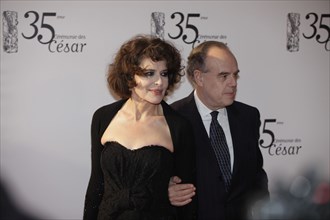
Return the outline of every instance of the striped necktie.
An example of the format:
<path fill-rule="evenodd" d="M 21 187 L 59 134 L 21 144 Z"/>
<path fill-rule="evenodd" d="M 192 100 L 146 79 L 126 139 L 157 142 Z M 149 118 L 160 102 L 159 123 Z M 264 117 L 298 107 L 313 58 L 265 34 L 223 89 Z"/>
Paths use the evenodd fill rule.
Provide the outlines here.
<path fill-rule="evenodd" d="M 212 113 L 211 111 L 212 120 L 210 126 L 210 141 L 216 157 L 225 185 L 226 191 L 228 192 L 230 185 L 231 177 L 231 173 L 230 156 L 224 132 L 222 128 L 217 119 L 218 111 L 213 111 Z"/>

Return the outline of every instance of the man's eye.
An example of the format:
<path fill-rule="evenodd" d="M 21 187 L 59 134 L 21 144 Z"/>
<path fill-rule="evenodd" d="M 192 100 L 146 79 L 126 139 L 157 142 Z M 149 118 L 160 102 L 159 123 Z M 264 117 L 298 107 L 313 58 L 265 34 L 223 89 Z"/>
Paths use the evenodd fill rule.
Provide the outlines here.
<path fill-rule="evenodd" d="M 220 78 L 225 79 L 230 75 L 228 74 L 223 74 L 219 75 Z"/>
<path fill-rule="evenodd" d="M 239 79 L 240 76 L 239 73 L 235 73 L 234 76 L 235 79 Z"/>

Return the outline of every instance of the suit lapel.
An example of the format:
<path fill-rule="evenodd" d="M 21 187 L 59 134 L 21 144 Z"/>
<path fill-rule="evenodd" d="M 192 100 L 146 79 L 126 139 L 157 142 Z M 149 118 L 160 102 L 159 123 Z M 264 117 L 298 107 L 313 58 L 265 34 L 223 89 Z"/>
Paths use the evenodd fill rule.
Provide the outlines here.
<path fill-rule="evenodd" d="M 230 127 L 230 131 L 231 133 L 233 146 L 234 156 L 234 161 L 232 179 L 237 171 L 237 166 L 239 165 L 239 161 L 238 157 L 239 151 L 237 147 L 239 143 L 238 143 L 240 139 L 239 138 L 239 128 L 237 118 L 237 113 L 235 108 L 233 103 L 233 105 L 227 108 L 228 118 L 229 123 Z"/>
<path fill-rule="evenodd" d="M 234 157 L 234 161 L 232 177 L 232 186 L 235 187 L 235 182 L 241 180 L 237 179 L 237 178 L 241 169 L 240 166 L 240 162 L 243 161 L 242 157 L 244 157 L 244 149 L 241 147 L 244 147 L 242 143 L 242 138 L 243 138 L 241 126 L 239 112 L 237 108 L 237 106 L 234 102 L 231 106 L 227 107 L 228 118 L 229 122 L 232 139 L 233 145 Z M 235 192 L 235 188 L 231 188 L 231 192 L 228 199 L 230 199 Z"/>
<path fill-rule="evenodd" d="M 196 153 L 203 156 L 212 163 L 213 163 L 213 167 L 218 167 L 218 165 L 217 161 L 210 142 L 209 137 L 205 128 L 201 117 L 198 111 L 195 101 L 194 97 L 193 92 L 188 96 L 187 102 L 186 115 L 189 116 L 190 121 L 193 125 L 193 127 L 195 130 L 196 151 L 198 151 Z M 221 175 L 219 167 L 217 170 L 217 175 Z"/>

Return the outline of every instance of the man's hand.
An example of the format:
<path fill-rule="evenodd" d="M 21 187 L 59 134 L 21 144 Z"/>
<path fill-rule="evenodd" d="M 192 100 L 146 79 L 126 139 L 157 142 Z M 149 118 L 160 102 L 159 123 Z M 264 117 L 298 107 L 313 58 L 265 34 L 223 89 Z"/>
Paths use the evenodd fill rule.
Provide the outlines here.
<path fill-rule="evenodd" d="M 193 200 L 191 199 L 195 194 L 195 190 L 196 190 L 193 184 L 179 184 L 181 183 L 181 179 L 179 177 L 175 176 L 170 179 L 168 190 L 168 194 L 170 202 L 173 206 L 183 206 L 191 202 Z"/>

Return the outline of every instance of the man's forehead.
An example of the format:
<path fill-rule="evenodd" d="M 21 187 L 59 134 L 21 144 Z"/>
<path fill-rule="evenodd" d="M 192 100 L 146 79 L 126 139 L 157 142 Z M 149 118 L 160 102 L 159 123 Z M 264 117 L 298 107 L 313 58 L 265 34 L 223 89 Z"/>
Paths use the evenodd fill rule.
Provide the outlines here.
<path fill-rule="evenodd" d="M 216 68 L 218 69 L 219 68 L 238 69 L 237 63 L 235 57 L 228 51 L 224 49 L 219 49 L 215 48 L 214 50 L 210 50 L 206 58 L 206 65 L 209 70 Z"/>
<path fill-rule="evenodd" d="M 220 57 L 234 56 L 227 50 L 222 48 L 216 47 L 215 46 L 210 48 L 209 49 L 207 53 L 207 57 L 215 57 L 222 58 Z"/>

